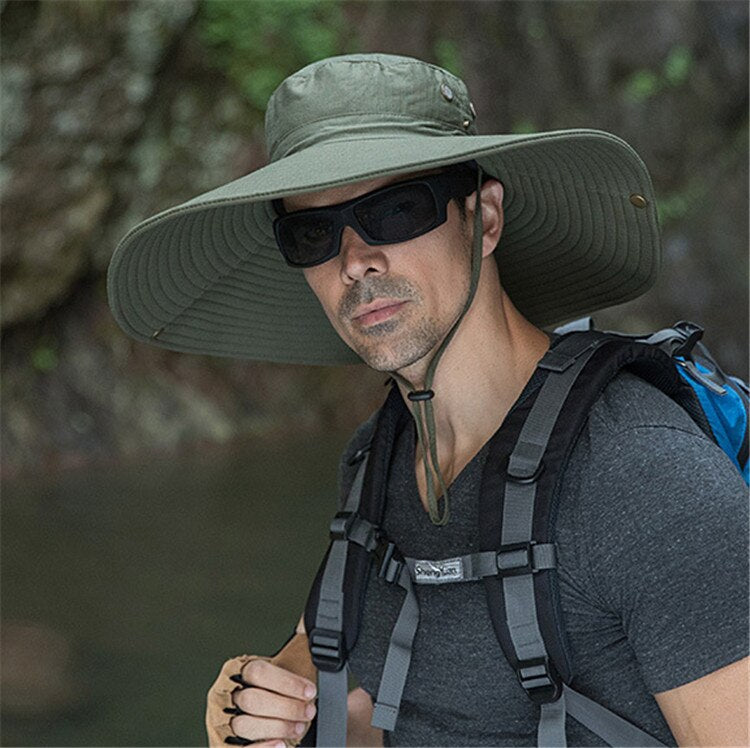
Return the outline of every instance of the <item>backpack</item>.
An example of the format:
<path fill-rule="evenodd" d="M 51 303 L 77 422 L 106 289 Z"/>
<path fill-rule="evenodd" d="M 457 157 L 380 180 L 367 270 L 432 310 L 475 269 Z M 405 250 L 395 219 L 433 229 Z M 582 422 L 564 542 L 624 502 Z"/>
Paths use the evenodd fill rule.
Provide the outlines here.
<path fill-rule="evenodd" d="M 379 577 L 404 589 L 405 596 L 391 637 L 371 723 L 375 727 L 394 730 L 419 620 L 415 584 L 440 584 L 482 580 L 486 592 L 488 610 L 498 642 L 528 697 L 539 706 L 538 746 L 566 746 L 565 722 L 566 712 L 611 746 L 662 746 L 661 741 L 569 686 L 575 673 L 563 624 L 557 584 L 554 529 L 560 485 L 569 457 L 596 398 L 623 367 L 651 383 L 684 408 L 704 433 L 722 447 L 748 481 L 748 388 L 744 382 L 723 372 L 700 340 L 703 329 L 686 321 L 644 337 L 594 330 L 590 317 L 556 329 L 559 336 L 537 365 L 545 376 L 539 388 L 509 413 L 504 423 L 509 439 L 491 441 L 486 463 L 496 467 L 483 475 L 478 531 L 481 551 L 448 559 L 415 559 L 404 557 L 381 529 L 387 477 L 395 436 L 411 416 L 395 386 L 378 413 L 372 441 L 349 461 L 358 469 L 342 511 L 336 514 L 330 526 L 330 543 L 310 591 L 304 613 L 312 659 L 318 670 L 318 714 L 302 745 L 344 746 L 346 741 L 348 656 L 357 639 L 371 564 L 375 564 Z M 498 497 L 502 497 L 502 511 L 497 511 Z"/>

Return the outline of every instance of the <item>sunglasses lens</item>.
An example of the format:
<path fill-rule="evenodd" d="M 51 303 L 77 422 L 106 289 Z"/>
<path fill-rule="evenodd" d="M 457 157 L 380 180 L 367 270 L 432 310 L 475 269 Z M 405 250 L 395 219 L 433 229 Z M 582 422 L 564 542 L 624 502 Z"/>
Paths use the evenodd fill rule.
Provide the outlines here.
<path fill-rule="evenodd" d="M 437 210 L 432 191 L 424 184 L 411 184 L 394 188 L 372 196 L 355 207 L 354 212 L 358 221 L 371 238 L 377 241 L 398 243 L 425 233 L 435 226 L 437 219 Z"/>
<path fill-rule="evenodd" d="M 335 228 L 334 223 L 330 216 L 309 214 L 302 216 L 287 215 L 278 222 L 278 239 L 286 258 L 291 264 L 304 266 L 318 263 L 324 259 L 331 253 L 335 240 Z"/>

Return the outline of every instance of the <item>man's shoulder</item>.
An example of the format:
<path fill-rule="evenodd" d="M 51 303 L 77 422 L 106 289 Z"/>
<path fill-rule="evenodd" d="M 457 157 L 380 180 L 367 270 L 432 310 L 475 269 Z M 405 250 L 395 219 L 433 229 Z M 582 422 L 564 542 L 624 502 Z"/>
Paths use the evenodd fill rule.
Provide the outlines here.
<path fill-rule="evenodd" d="M 620 498 L 632 492 L 635 503 L 649 502 L 655 494 L 660 495 L 661 503 L 673 500 L 681 512 L 689 502 L 700 502 L 706 493 L 736 495 L 744 489 L 744 482 L 729 458 L 710 436 L 706 435 L 685 409 L 656 387 L 630 372 L 622 371 L 607 386 L 592 406 L 586 426 L 571 456 L 567 477 L 580 494 L 590 495 L 588 503 L 597 506 L 596 496 L 620 485 Z"/>
<path fill-rule="evenodd" d="M 671 398 L 659 389 L 640 377 L 626 370 L 621 370 L 604 389 L 591 408 L 589 416 L 589 427 L 592 437 L 608 440 L 619 434 L 639 429 L 657 429 L 661 428 L 677 430 L 710 440 L 687 412 Z"/>

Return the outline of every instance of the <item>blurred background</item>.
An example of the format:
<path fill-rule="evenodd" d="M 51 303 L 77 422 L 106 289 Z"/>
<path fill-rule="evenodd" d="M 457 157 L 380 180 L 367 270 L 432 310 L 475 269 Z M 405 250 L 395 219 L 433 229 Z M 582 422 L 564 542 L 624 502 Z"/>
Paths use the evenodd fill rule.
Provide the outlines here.
<path fill-rule="evenodd" d="M 0 2 L 2 123 L 2 465 L 1 693 L 3 745 L 202 745 L 204 695 L 225 658 L 244 652 L 275 652 L 298 620 L 335 511 L 337 456 L 352 431 L 384 398 L 383 376 L 359 367 L 297 367 L 177 354 L 133 342 L 116 327 L 106 304 L 105 272 L 116 243 L 136 222 L 264 165 L 263 112 L 270 93 L 285 76 L 313 60 L 349 51 L 381 51 L 412 55 L 441 65 L 464 77 L 477 107 L 480 133 L 591 127 L 611 131 L 635 146 L 651 171 L 659 203 L 665 257 L 662 278 L 644 298 L 594 315 L 599 327 L 640 333 L 684 318 L 703 324 L 710 347 L 727 370 L 748 377 L 748 4 L 734 1 L 472 2 L 242 0 L 7 0 Z"/>

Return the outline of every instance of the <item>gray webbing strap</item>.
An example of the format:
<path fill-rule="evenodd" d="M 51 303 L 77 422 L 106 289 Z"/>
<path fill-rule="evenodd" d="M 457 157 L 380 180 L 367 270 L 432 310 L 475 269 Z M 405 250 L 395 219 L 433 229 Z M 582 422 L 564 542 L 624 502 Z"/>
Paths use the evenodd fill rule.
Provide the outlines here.
<path fill-rule="evenodd" d="M 411 658 L 413 642 L 419 622 L 419 607 L 408 567 L 403 565 L 397 582 L 406 592 L 398 618 L 392 632 L 390 642 L 371 722 L 373 727 L 389 730 L 394 730 L 397 719 L 404 687 L 407 676 Z"/>
<path fill-rule="evenodd" d="M 604 740 L 607 745 L 625 748 L 635 748 L 639 747 L 654 748 L 666 745 L 605 707 L 563 684 L 563 689 L 568 713 L 580 723 Z"/>
<path fill-rule="evenodd" d="M 550 371 L 525 422 L 509 460 L 504 502 L 501 541 L 503 546 L 532 541 L 532 527 L 537 485 L 535 478 L 557 417 L 579 373 L 594 351 L 594 347 L 585 351 L 559 373 Z M 503 577 L 503 584 L 506 618 L 511 639 L 518 659 L 522 661 L 548 657 L 539 627 L 532 577 L 530 573 L 524 575 Z M 521 682 L 530 688 L 544 683 L 535 676 L 533 680 Z M 517 482 L 518 479 L 529 482 Z"/>
<path fill-rule="evenodd" d="M 565 725 L 566 708 L 565 691 L 554 702 L 542 704 L 537 733 L 537 745 L 541 748 L 566 748 L 567 744 Z"/>
<path fill-rule="evenodd" d="M 318 717 L 317 724 L 316 745 L 334 748 L 346 746 L 348 679 L 348 670 L 346 666 L 337 672 L 318 671 Z"/>
<path fill-rule="evenodd" d="M 538 477 L 553 428 L 570 391 L 581 371 L 596 349 L 595 344 L 570 357 L 560 350 L 549 352 L 541 362 L 550 372 L 545 380 L 526 420 L 509 459 L 503 509 L 501 546 L 521 545 L 525 552 L 532 540 L 533 521 Z M 521 685 L 526 689 L 553 685 L 547 667 L 548 655 L 540 628 L 534 590 L 533 569 L 529 569 L 529 573 L 502 577 L 505 612 L 508 629 L 517 659 L 522 665 L 517 669 Z M 539 746 L 565 746 L 565 702 L 562 695 L 554 702 L 543 704 L 541 708 L 537 736 Z"/>
<path fill-rule="evenodd" d="M 318 696 L 317 745 L 330 747 L 346 745 L 348 682 L 346 662 L 338 671 L 334 672 L 318 669 Z M 333 540 L 331 545 L 325 569 L 322 575 L 315 627 L 342 636 L 343 629 L 344 577 L 349 544 L 348 540 Z M 347 498 L 344 511 L 355 512 L 359 506 L 367 460 L 367 456 L 361 463 Z M 319 636 L 311 637 L 310 644 L 312 653 L 325 656 L 327 648 L 333 652 L 337 652 L 340 641 L 333 637 Z"/>

